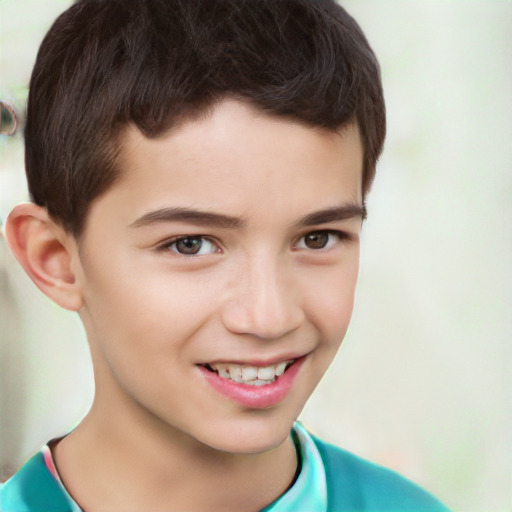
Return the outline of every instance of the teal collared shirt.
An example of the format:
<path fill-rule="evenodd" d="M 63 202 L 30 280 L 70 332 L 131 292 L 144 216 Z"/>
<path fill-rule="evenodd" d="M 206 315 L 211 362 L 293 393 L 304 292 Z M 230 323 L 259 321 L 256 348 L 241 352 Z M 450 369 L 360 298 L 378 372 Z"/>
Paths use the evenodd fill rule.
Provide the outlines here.
<path fill-rule="evenodd" d="M 327 512 L 327 490 L 325 470 L 321 456 L 311 436 L 300 423 L 295 423 L 292 435 L 295 439 L 298 454 L 302 464 L 300 472 L 292 487 L 284 494 L 261 512 L 295 512 L 299 511 L 318 512 Z"/>
<path fill-rule="evenodd" d="M 55 468 L 49 448 L 45 446 L 17 473 L 0 489 L 0 512 L 81 512 L 81 509 L 69 494 L 62 483 Z M 301 462 L 301 470 L 296 480 L 290 489 L 269 506 L 265 508 L 263 512 L 292 512 L 305 509 L 309 512 L 327 512 L 327 500 L 326 477 L 320 453 L 308 432 L 300 424 L 296 422 L 291 435 L 294 440 L 299 458 Z"/>
<path fill-rule="evenodd" d="M 350 453 L 324 442 L 309 434 L 298 422 L 292 432 L 302 461 L 301 470 L 295 482 L 290 489 L 273 503 L 265 508 L 263 512 L 296 512 L 308 510 L 308 512 L 448 512 L 447 508 L 434 497 L 415 484 L 392 471 L 362 459 Z M 65 489 L 53 467 L 50 450 L 46 447 L 31 459 L 10 479 L 0 487 L 0 512 L 81 512 L 80 508 Z"/>

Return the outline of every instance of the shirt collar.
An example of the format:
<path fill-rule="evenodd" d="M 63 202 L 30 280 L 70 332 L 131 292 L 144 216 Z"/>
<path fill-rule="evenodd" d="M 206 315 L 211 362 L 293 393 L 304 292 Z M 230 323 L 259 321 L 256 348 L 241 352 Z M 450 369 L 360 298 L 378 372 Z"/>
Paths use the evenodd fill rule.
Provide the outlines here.
<path fill-rule="evenodd" d="M 301 470 L 295 482 L 288 490 L 269 506 L 261 512 L 295 512 L 299 510 L 306 510 L 310 512 L 327 512 L 327 490 L 325 470 L 321 456 L 312 438 L 305 428 L 297 421 L 293 427 L 291 435 L 294 439 L 299 457 L 301 461 Z M 46 445 L 42 450 L 47 470 L 51 473 L 71 505 L 71 512 L 81 512 L 81 508 L 70 496 L 62 483 L 55 467 L 50 449 Z"/>
<path fill-rule="evenodd" d="M 300 474 L 291 488 L 279 498 L 261 512 L 295 512 L 298 510 L 306 510 L 309 512 L 327 512 L 327 490 L 325 470 L 321 456 L 313 440 L 310 435 L 300 423 L 296 422 L 294 425 L 292 435 L 295 434 L 297 441 L 297 449 L 302 462 Z"/>

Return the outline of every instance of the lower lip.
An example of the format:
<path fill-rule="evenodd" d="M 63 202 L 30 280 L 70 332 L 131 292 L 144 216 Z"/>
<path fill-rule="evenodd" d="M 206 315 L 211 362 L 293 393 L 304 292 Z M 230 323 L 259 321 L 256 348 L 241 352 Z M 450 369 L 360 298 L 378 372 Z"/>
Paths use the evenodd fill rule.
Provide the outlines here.
<path fill-rule="evenodd" d="M 270 384 L 259 386 L 244 384 L 220 377 L 217 373 L 208 370 L 202 366 L 197 366 L 210 385 L 217 391 L 227 397 L 248 408 L 259 409 L 271 408 L 284 400 L 290 391 L 297 375 L 305 359 L 305 356 L 298 359 L 288 368 L 284 374 L 276 379 L 276 381 Z"/>

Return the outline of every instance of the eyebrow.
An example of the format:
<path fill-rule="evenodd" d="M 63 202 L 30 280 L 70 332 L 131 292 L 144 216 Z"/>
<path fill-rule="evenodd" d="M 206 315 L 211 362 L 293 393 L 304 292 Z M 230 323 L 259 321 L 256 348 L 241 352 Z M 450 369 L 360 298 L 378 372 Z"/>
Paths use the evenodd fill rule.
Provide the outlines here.
<path fill-rule="evenodd" d="M 239 229 L 245 226 L 246 222 L 242 219 L 221 214 L 180 207 L 171 207 L 156 210 L 145 214 L 133 222 L 130 226 L 135 228 L 142 227 L 165 222 L 184 222 L 200 226 L 234 229 Z"/>
<path fill-rule="evenodd" d="M 166 222 L 184 222 L 200 226 L 204 226 L 229 229 L 241 229 L 245 227 L 247 223 L 245 219 L 222 214 L 181 207 L 171 207 L 160 209 L 146 213 L 129 225 L 133 228 L 138 228 Z M 348 203 L 340 206 L 332 207 L 317 211 L 309 214 L 303 217 L 293 224 L 296 226 L 304 227 L 356 218 L 365 219 L 367 214 L 365 206 L 354 203 Z"/>
<path fill-rule="evenodd" d="M 324 209 L 307 215 L 298 220 L 295 225 L 304 227 L 333 222 L 359 218 L 362 220 L 366 219 L 367 213 L 366 206 L 354 203 L 348 203 L 338 206 Z"/>

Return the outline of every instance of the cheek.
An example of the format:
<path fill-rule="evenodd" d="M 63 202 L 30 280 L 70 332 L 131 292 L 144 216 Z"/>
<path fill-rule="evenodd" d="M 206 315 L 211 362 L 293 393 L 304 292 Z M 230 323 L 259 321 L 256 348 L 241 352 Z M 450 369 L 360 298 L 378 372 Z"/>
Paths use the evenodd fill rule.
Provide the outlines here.
<path fill-rule="evenodd" d="M 354 259 L 349 264 L 334 270 L 318 272 L 308 294 L 307 308 L 309 313 L 309 317 L 322 334 L 324 341 L 338 347 L 342 340 L 348 327 L 352 315 L 358 272 L 358 259 Z"/>
<path fill-rule="evenodd" d="M 91 267 L 88 276 L 84 296 L 88 321 L 98 341 L 120 344 L 134 348 L 149 348 L 168 347 L 170 343 L 178 344 L 188 337 L 208 319 L 212 313 L 215 302 L 212 297 L 215 291 L 211 286 L 204 286 L 203 279 L 186 274 L 178 274 L 163 270 L 156 271 L 149 265 L 138 265 L 137 273 L 118 260 L 118 265 Z"/>

